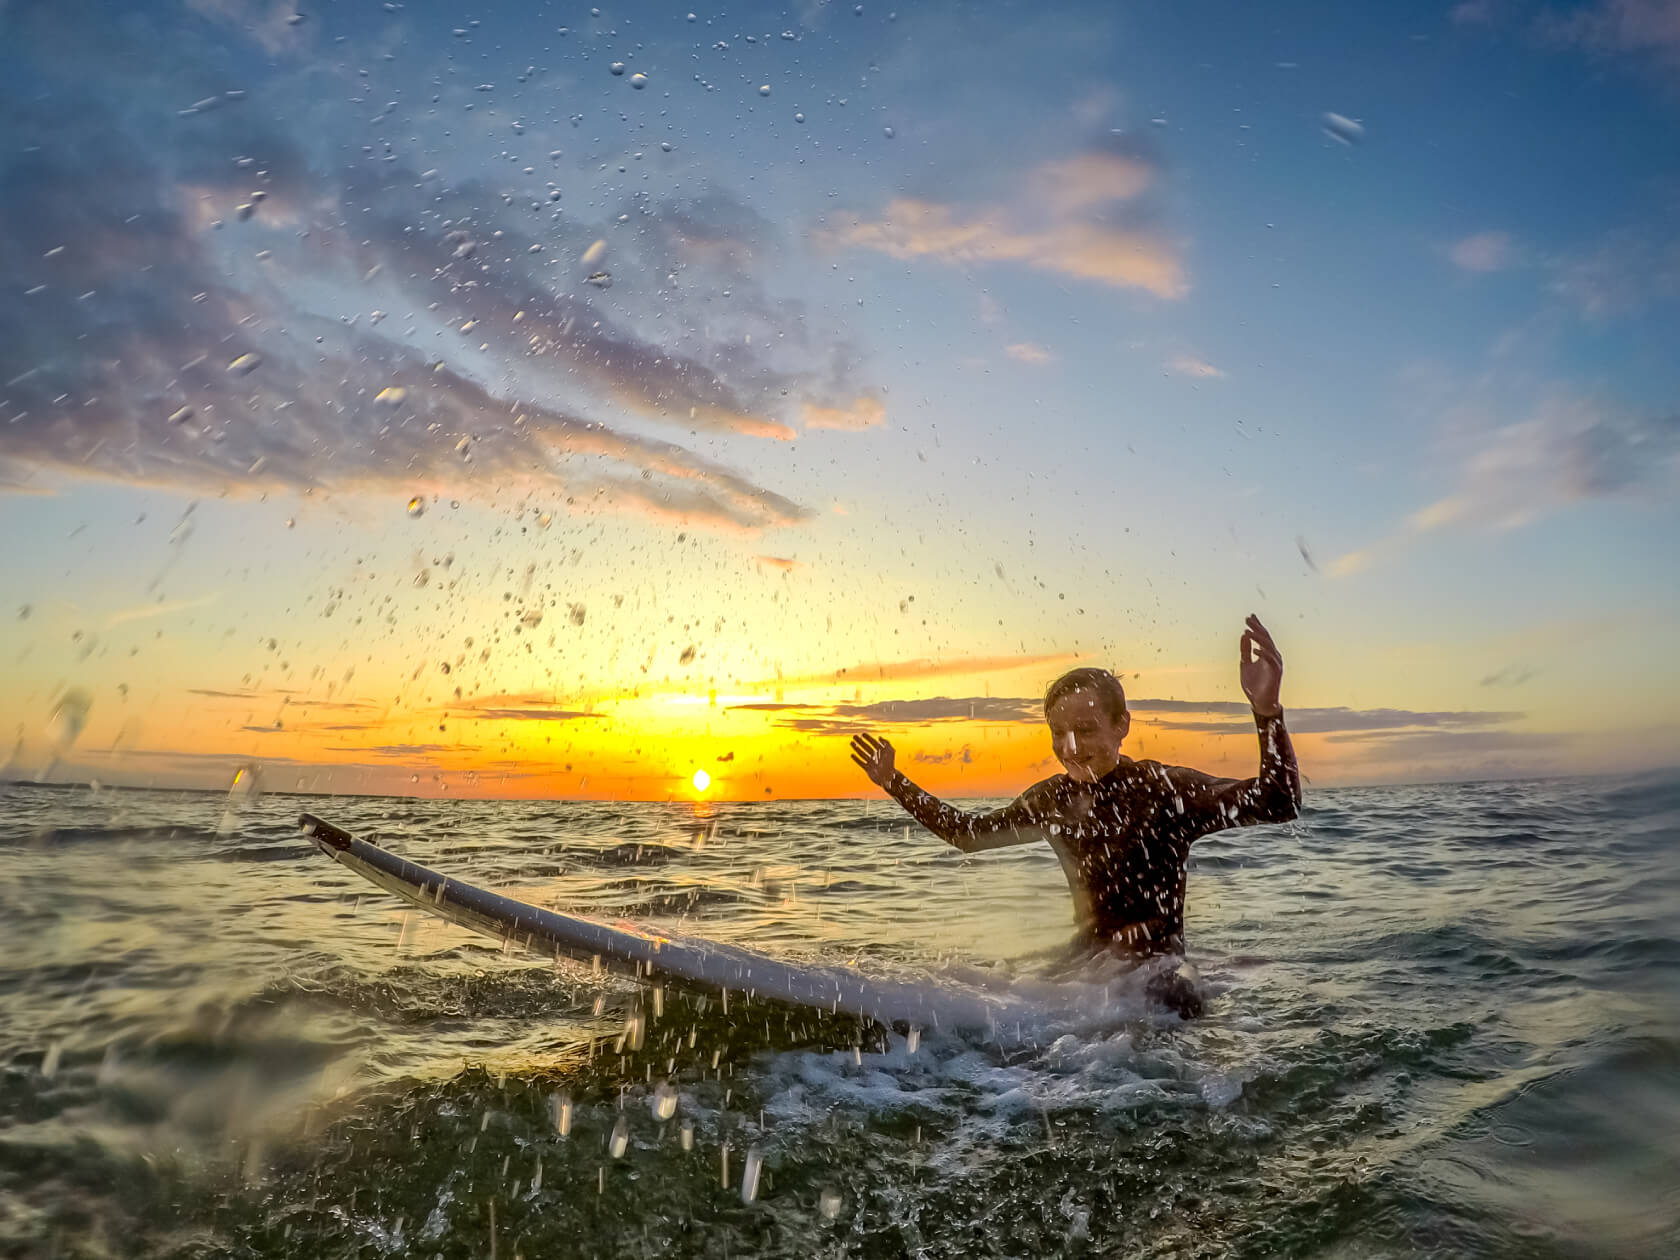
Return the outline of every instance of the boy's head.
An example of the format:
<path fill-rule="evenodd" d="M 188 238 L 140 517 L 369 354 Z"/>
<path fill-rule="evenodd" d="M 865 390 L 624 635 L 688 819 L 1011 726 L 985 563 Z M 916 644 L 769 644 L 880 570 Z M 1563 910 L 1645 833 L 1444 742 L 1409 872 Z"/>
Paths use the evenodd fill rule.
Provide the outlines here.
<path fill-rule="evenodd" d="M 1129 729 L 1129 715 L 1121 682 L 1109 671 L 1088 667 L 1068 671 L 1048 687 L 1044 703 L 1045 716 L 1051 731 L 1054 753 L 1072 779 L 1093 783 L 1113 770 L 1119 763 L 1119 748 Z"/>

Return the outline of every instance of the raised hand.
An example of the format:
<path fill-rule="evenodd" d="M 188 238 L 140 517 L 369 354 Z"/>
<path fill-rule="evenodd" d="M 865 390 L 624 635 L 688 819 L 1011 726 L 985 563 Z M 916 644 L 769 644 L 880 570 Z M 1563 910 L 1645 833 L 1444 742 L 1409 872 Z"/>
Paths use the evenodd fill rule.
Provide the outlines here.
<path fill-rule="evenodd" d="M 1250 614 L 1246 620 L 1246 627 L 1240 642 L 1240 684 L 1257 715 L 1270 717 L 1281 712 L 1279 696 L 1283 667 L 1282 658 L 1270 634 L 1256 616 Z"/>
<path fill-rule="evenodd" d="M 876 785 L 885 788 L 894 775 L 894 750 L 890 742 L 865 733 L 853 736 L 851 743 L 852 758 Z"/>

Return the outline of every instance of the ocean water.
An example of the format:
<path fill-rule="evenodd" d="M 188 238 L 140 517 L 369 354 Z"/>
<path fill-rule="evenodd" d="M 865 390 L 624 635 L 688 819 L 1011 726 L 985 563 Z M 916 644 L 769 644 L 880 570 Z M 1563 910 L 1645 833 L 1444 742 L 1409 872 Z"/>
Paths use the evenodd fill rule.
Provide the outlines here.
<path fill-rule="evenodd" d="M 1049 980 L 1047 962 L 1070 934 L 1067 894 L 1048 850 L 1006 850 L 965 859 L 911 826 L 888 800 L 718 805 L 471 803 L 271 795 L 235 808 L 219 795 L 5 785 L 0 802 L 0 1254 L 27 1256 L 904 1256 L 1674 1257 L 1680 1241 L 1680 774 L 1628 778 L 1311 791 L 1299 822 L 1206 837 L 1194 848 L 1186 931 L 1209 1013 L 1187 1024 L 1141 999 L 1138 977 L 1097 969 Z M 996 1035 L 904 1034 L 857 1022 L 620 980 L 518 953 L 410 911 L 314 852 L 295 828 L 304 808 L 448 874 L 536 902 L 926 983 L 1006 992 L 1032 1012 Z"/>

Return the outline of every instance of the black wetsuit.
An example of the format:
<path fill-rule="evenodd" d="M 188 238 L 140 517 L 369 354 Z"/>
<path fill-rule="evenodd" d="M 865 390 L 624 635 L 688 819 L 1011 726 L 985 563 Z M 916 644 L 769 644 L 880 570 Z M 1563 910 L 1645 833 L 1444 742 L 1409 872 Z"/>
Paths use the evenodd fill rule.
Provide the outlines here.
<path fill-rule="evenodd" d="M 896 772 L 885 789 L 922 825 L 965 853 L 1045 839 L 1057 854 L 1073 894 L 1082 945 L 1118 948 L 1138 958 L 1183 951 L 1183 912 L 1188 848 L 1198 837 L 1230 827 L 1289 821 L 1297 816 L 1300 799 L 1299 775 L 1292 744 L 1280 715 L 1256 719 L 1261 753 L 1260 774 L 1245 780 L 1218 778 L 1193 769 L 1122 757 L 1116 768 L 1095 783 L 1081 783 L 1062 773 L 1036 784 L 1003 809 L 972 815 L 938 800 Z"/>

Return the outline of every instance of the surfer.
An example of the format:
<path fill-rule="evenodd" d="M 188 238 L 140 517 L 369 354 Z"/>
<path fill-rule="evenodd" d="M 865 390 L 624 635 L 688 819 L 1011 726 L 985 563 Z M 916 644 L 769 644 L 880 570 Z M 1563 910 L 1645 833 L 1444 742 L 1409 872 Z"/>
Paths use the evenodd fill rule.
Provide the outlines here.
<path fill-rule="evenodd" d="M 852 759 L 923 826 L 965 853 L 1043 840 L 1052 845 L 1072 892 L 1081 953 L 1107 949 L 1137 962 L 1163 955 L 1183 955 L 1183 912 L 1188 848 L 1198 837 L 1230 827 L 1290 821 L 1299 815 L 1300 795 L 1298 768 L 1279 700 L 1283 660 L 1268 630 L 1251 614 L 1240 640 L 1240 684 L 1252 707 L 1260 745 L 1259 774 L 1244 780 L 1215 777 L 1194 769 L 1129 759 L 1119 751 L 1131 724 L 1122 684 L 1110 671 L 1094 668 L 1073 669 L 1050 685 L 1043 704 L 1055 756 L 1067 771 L 1035 784 L 1002 810 L 969 814 L 931 796 L 895 768 L 892 743 L 865 732 L 852 737 Z M 1201 1013 L 1201 997 L 1179 970 L 1161 970 L 1150 980 L 1149 993 L 1186 1018 Z"/>

